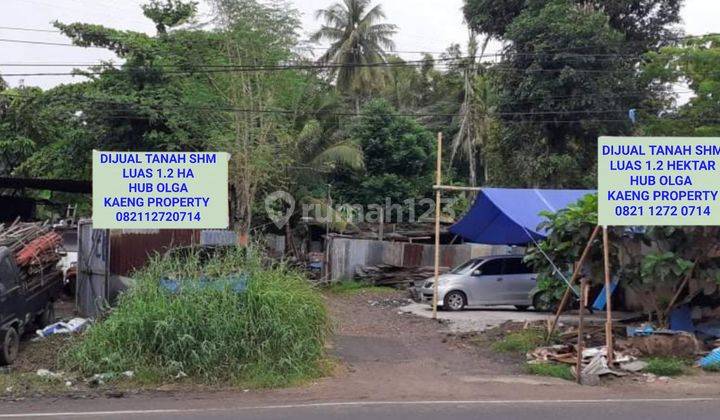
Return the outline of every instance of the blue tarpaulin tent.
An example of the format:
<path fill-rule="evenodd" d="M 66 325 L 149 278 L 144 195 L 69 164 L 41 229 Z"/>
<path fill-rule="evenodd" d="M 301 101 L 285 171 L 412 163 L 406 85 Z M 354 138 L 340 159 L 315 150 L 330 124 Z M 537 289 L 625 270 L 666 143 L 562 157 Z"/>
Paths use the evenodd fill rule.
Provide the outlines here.
<path fill-rule="evenodd" d="M 557 211 L 577 201 L 585 195 L 596 193 L 592 190 L 561 190 L 539 189 L 513 189 L 485 188 L 480 191 L 476 200 L 469 212 L 458 222 L 450 228 L 450 232 L 455 234 L 470 242 L 499 245 L 524 245 L 533 240 L 542 240 L 546 235 L 546 231 L 538 229 L 538 225 L 544 220 L 540 215 L 541 211 Z"/>

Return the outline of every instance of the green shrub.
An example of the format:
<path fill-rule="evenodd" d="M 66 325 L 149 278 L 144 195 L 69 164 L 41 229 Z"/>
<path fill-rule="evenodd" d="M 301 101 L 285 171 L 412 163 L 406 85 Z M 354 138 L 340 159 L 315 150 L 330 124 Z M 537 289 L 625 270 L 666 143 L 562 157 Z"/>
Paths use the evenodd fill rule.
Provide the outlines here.
<path fill-rule="evenodd" d="M 570 365 L 551 363 L 528 363 L 526 366 L 527 373 L 540 376 L 546 376 L 569 380 L 574 380 Z"/>
<path fill-rule="evenodd" d="M 684 374 L 689 363 L 683 359 L 668 357 L 657 357 L 646 360 L 649 364 L 643 371 L 654 374 L 658 376 L 678 376 Z"/>
<path fill-rule="evenodd" d="M 156 259 L 134 277 L 138 284 L 121 296 L 117 307 L 101 322 L 91 328 L 80 342 L 69 349 L 63 357 L 66 368 L 88 375 L 96 373 L 134 371 L 138 377 L 162 380 L 185 375 L 204 383 L 229 382 L 259 386 L 278 386 L 323 374 L 324 343 L 330 325 L 322 299 L 302 275 L 283 266 L 264 267 L 256 254 L 236 249 L 203 262 L 198 254 Z M 225 278 L 241 274 L 248 276 L 247 291 L 237 294 L 228 285 L 218 288 L 198 288 L 198 277 Z M 172 294 L 160 286 L 160 280 L 165 278 L 182 279 L 180 292 Z"/>
<path fill-rule="evenodd" d="M 502 339 L 492 344 L 492 349 L 498 352 L 513 352 L 526 353 L 544 344 L 545 334 L 542 329 L 531 328 L 509 333 Z"/>

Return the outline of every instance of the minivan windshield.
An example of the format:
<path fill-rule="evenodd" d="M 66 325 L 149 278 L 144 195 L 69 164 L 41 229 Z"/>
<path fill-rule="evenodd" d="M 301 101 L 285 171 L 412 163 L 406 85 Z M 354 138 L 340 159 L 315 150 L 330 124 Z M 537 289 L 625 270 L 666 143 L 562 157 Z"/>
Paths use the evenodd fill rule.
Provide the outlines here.
<path fill-rule="evenodd" d="M 481 259 L 472 259 L 456 267 L 449 272 L 452 274 L 469 274 L 472 270 L 476 266 L 484 260 Z"/>

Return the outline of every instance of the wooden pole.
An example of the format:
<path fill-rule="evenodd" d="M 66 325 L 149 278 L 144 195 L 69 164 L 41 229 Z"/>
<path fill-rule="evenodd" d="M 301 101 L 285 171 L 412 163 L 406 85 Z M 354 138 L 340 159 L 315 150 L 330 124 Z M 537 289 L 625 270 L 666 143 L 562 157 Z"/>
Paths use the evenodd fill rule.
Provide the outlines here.
<path fill-rule="evenodd" d="M 435 200 L 435 238 L 434 261 L 433 303 L 433 309 L 432 318 L 437 320 L 437 311 L 439 279 L 440 253 L 440 233 L 441 199 L 441 189 L 436 189 Z M 438 133 L 436 165 L 436 185 L 441 185 L 442 181 L 441 169 L 442 161 L 442 133 Z"/>
<path fill-rule="evenodd" d="M 477 192 L 482 190 L 482 187 L 473 187 L 453 186 L 437 184 L 433 186 L 433 189 L 437 190 L 456 191 L 468 191 Z"/>
<path fill-rule="evenodd" d="M 577 349 L 576 371 L 578 384 L 582 384 L 582 362 L 583 358 L 582 354 L 584 345 L 584 314 L 587 302 L 588 280 L 584 278 L 581 281 L 581 289 L 578 334 Z"/>
<path fill-rule="evenodd" d="M 384 239 L 384 215 L 385 209 L 383 208 L 380 212 L 379 216 L 378 237 L 379 241 L 383 241 Z"/>
<path fill-rule="evenodd" d="M 611 298 L 612 294 L 610 277 L 609 242 L 607 230 L 607 226 L 603 226 L 603 245 L 604 263 L 606 306 L 606 340 L 607 358 L 608 366 L 612 368 L 614 356 L 613 336 L 612 313 L 612 305 Z"/>
<path fill-rule="evenodd" d="M 580 258 L 576 264 L 573 274 L 563 296 L 559 305 L 553 321 L 550 325 L 547 337 L 548 340 L 553 333 L 557 325 L 559 318 L 565 307 L 570 296 L 571 291 L 571 287 L 578 278 L 583 265 L 589 254 L 589 251 L 593 242 L 600 231 L 600 226 L 596 226 L 592 233 Z"/>

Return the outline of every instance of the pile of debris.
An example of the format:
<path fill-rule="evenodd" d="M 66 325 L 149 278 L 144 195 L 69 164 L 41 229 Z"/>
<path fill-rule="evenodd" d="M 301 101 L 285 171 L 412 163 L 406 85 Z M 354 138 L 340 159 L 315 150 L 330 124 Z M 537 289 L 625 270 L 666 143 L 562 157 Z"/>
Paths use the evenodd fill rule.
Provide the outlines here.
<path fill-rule="evenodd" d="M 605 342 L 604 327 L 591 328 L 583 334 L 584 345 L 578 359 L 577 331 L 576 327 L 570 327 L 558 335 L 559 344 L 540 347 L 527 353 L 528 363 L 556 363 L 570 365 L 573 374 L 581 384 L 597 385 L 603 376 L 611 376 L 620 377 L 640 373 L 649 366 L 642 358 L 659 357 L 674 357 L 684 359 L 690 359 L 708 355 L 698 361 L 697 366 L 705 368 L 709 367 L 720 368 L 720 340 L 709 346 L 716 348 L 708 353 L 707 347 L 690 332 L 657 329 L 645 324 L 639 327 L 627 327 L 623 338 L 618 339 L 614 346 L 613 356 L 609 362 L 607 347 L 599 344 Z"/>
<path fill-rule="evenodd" d="M 392 265 L 383 264 L 379 265 L 358 267 L 355 273 L 355 279 L 362 282 L 380 286 L 392 286 L 398 288 L 406 288 L 413 285 L 413 283 L 427 279 L 434 275 L 434 267 L 401 267 Z M 447 268 L 441 268 L 441 273 L 447 271 Z"/>
<path fill-rule="evenodd" d="M 23 223 L 17 221 L 6 227 L 0 225 L 0 247 L 7 247 L 14 255 L 15 261 L 23 276 L 30 277 L 50 271 L 56 266 L 60 259 L 57 249 L 62 245 L 62 237 L 51 230 L 50 225 L 37 223 Z"/>
<path fill-rule="evenodd" d="M 580 383 L 588 385 L 599 385 L 600 377 L 606 375 L 611 375 L 619 377 L 642 371 L 647 366 L 646 362 L 639 360 L 637 356 L 625 351 L 613 351 L 613 367 L 608 364 L 607 350 L 606 346 L 586 348 L 582 350 L 580 370 Z M 576 363 L 578 358 L 577 346 L 564 344 L 538 348 L 528 353 L 527 356 L 531 363 L 541 363 L 554 362 L 572 365 L 572 373 L 577 379 L 578 375 Z"/>

